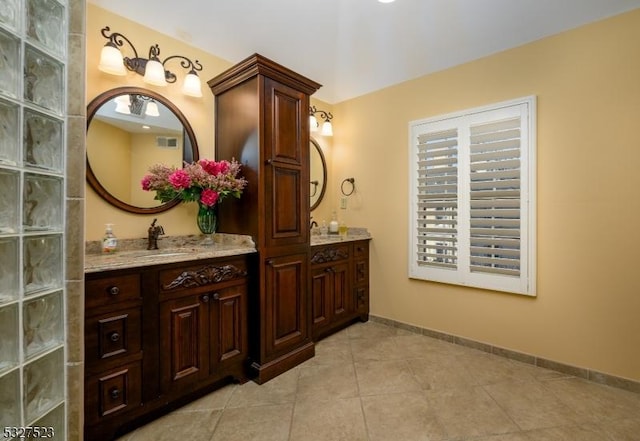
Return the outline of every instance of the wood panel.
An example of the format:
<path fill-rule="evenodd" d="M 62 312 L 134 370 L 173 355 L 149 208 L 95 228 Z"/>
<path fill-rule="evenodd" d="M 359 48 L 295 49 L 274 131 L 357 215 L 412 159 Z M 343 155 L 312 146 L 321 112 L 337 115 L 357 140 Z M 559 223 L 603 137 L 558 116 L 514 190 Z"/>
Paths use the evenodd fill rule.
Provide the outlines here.
<path fill-rule="evenodd" d="M 197 381 L 208 374 L 208 362 L 206 350 L 208 341 L 208 332 L 206 320 L 207 308 L 197 295 L 164 302 L 160 306 L 161 323 L 165 324 L 161 328 L 161 343 L 165 350 L 164 355 L 161 356 L 162 384 L 165 391 L 179 387 Z"/>
<path fill-rule="evenodd" d="M 221 365 L 226 361 L 247 353 L 248 349 L 247 333 L 243 326 L 247 312 L 246 297 L 246 286 L 239 286 L 230 288 L 219 293 L 217 320 L 217 337 L 216 358 Z M 212 334 L 212 342 L 216 336 Z M 213 323 L 211 329 L 215 330 Z"/>
<path fill-rule="evenodd" d="M 266 334 L 267 353 L 275 356 L 283 353 L 308 339 L 307 314 L 307 282 L 308 272 L 307 253 L 285 256 L 271 257 L 265 265 L 266 271 L 265 309 L 270 313 L 266 315 Z"/>

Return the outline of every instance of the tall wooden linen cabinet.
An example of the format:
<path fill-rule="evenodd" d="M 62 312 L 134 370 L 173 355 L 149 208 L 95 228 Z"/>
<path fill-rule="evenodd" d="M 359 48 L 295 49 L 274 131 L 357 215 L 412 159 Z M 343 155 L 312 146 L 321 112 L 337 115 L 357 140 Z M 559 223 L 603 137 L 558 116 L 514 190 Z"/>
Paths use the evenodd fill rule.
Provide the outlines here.
<path fill-rule="evenodd" d="M 314 345 L 311 339 L 310 279 L 309 131 L 309 96 L 322 86 L 258 54 L 254 54 L 208 82 L 215 97 L 215 155 L 217 160 L 234 158 L 242 164 L 242 173 L 249 182 L 240 200 L 227 201 L 219 206 L 218 232 L 252 235 L 258 252 L 250 267 L 249 307 L 250 373 L 258 383 L 263 383 L 313 356 Z"/>

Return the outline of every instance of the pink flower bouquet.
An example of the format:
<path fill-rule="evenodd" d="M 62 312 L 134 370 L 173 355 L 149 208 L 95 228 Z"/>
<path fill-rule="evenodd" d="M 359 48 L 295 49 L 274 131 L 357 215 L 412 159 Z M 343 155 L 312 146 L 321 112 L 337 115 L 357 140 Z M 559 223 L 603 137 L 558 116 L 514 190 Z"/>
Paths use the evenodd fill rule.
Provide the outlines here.
<path fill-rule="evenodd" d="M 246 179 L 237 176 L 241 166 L 235 159 L 231 161 L 222 160 L 218 162 L 212 160 L 202 159 L 197 162 L 189 164 L 185 163 L 183 168 L 159 164 L 151 166 L 148 173 L 141 181 L 143 190 L 156 192 L 155 199 L 163 202 L 167 202 L 177 198 L 185 202 L 197 202 L 202 206 L 211 208 L 228 196 L 239 198 L 247 183 Z"/>

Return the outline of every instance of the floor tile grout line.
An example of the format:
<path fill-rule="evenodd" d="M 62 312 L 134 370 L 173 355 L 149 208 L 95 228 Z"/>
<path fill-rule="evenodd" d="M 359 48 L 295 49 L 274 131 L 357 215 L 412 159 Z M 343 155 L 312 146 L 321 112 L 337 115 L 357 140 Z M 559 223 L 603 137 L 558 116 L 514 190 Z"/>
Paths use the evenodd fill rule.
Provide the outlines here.
<path fill-rule="evenodd" d="M 490 392 L 485 386 L 491 386 L 489 385 L 479 385 L 486 394 L 507 417 L 519 430 L 520 434 L 521 433 L 525 432 L 525 429 L 519 425 L 515 419 L 511 415 L 497 400 Z M 511 432 L 514 433 L 519 433 L 517 432 Z"/>
<path fill-rule="evenodd" d="M 233 397 L 237 392 L 240 385 L 238 384 L 233 384 L 233 389 L 226 400 L 224 404 L 220 410 L 220 415 L 214 426 L 214 428 L 208 441 L 212 441 L 215 436 L 222 419 L 224 417 L 225 411 L 229 408 L 227 407 L 231 401 Z M 224 386 L 229 387 L 230 385 Z"/>
<path fill-rule="evenodd" d="M 296 378 L 295 391 L 293 397 L 293 401 L 291 407 L 291 411 L 289 425 L 288 436 L 286 440 L 291 441 L 293 432 L 293 427 L 295 414 L 296 404 L 298 400 L 299 384 L 301 376 L 301 368 L 297 368 L 296 371 L 297 376 Z"/>

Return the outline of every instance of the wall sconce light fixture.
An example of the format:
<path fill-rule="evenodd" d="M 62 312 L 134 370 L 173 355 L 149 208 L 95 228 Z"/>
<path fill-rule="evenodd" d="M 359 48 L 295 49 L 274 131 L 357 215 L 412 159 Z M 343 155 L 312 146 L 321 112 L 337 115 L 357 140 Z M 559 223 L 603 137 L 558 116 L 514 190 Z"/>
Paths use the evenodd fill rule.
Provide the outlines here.
<path fill-rule="evenodd" d="M 321 131 L 321 135 L 328 136 L 333 136 L 333 133 L 331 120 L 333 119 L 333 115 L 329 112 L 326 112 L 322 110 L 317 110 L 315 106 L 310 106 L 309 110 L 310 126 L 310 131 L 315 132 L 318 130 L 319 126 L 318 120 L 316 119 L 315 114 L 319 113 L 321 118 L 324 120 Z"/>
<path fill-rule="evenodd" d="M 101 71 L 114 75 L 126 75 L 128 70 L 144 76 L 144 83 L 159 86 L 165 86 L 169 83 L 175 83 L 177 79 L 176 75 L 165 68 L 165 64 L 172 59 L 181 59 L 180 63 L 181 67 L 188 71 L 183 81 L 182 92 L 186 95 L 196 97 L 202 97 L 201 82 L 196 72 L 202 70 L 202 66 L 198 60 L 192 61 L 188 58 L 181 55 L 173 55 L 168 57 L 163 61 L 159 60 L 160 49 L 157 44 L 150 47 L 148 59 L 139 57 L 135 46 L 123 34 L 115 32 L 109 33 L 111 29 L 107 26 L 101 30 L 102 36 L 108 40 L 101 52 L 100 62 L 98 67 Z M 119 48 L 124 45 L 125 40 L 134 52 L 134 57 L 130 58 L 123 55 Z"/>

